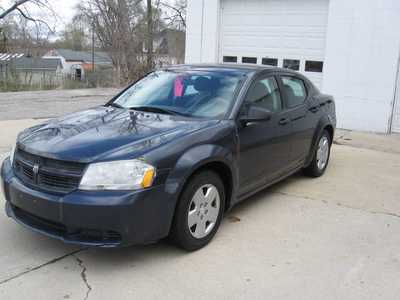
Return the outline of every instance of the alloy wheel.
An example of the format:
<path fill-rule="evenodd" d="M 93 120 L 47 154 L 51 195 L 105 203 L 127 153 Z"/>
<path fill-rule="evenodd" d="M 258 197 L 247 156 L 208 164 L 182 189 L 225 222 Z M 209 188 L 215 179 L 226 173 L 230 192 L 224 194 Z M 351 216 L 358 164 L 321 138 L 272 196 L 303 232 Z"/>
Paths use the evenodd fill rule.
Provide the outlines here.
<path fill-rule="evenodd" d="M 318 145 L 317 154 L 317 158 L 316 156 L 317 161 L 317 165 L 318 169 L 323 170 L 327 164 L 329 156 L 329 142 L 328 138 L 324 135 L 320 140 Z"/>
<path fill-rule="evenodd" d="M 211 232 L 215 225 L 218 219 L 220 208 L 220 196 L 218 190 L 215 186 L 210 184 L 207 184 L 200 187 L 194 194 L 190 203 L 188 211 L 188 224 L 189 230 L 191 234 L 194 238 L 200 239 L 205 237 Z"/>

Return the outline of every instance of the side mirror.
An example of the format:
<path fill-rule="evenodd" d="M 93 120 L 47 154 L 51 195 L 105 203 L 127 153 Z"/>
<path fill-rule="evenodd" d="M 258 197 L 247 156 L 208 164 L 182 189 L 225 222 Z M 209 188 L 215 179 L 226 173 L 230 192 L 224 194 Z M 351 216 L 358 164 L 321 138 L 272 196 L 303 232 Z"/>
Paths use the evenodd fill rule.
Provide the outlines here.
<path fill-rule="evenodd" d="M 257 122 L 269 121 L 271 118 L 273 113 L 269 110 L 265 108 L 258 106 L 250 104 L 247 109 L 247 113 L 241 116 L 240 120 L 242 124 L 247 125 L 248 123 Z"/>

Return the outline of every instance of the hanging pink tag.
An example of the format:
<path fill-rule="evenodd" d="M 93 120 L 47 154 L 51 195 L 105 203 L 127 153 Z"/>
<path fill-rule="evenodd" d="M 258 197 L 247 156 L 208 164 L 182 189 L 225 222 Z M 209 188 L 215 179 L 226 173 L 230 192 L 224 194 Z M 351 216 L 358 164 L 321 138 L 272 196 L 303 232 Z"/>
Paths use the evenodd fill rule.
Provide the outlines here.
<path fill-rule="evenodd" d="M 183 78 L 182 76 L 178 76 L 175 80 L 174 85 L 174 97 L 181 97 L 183 96 L 184 86 L 183 82 Z"/>

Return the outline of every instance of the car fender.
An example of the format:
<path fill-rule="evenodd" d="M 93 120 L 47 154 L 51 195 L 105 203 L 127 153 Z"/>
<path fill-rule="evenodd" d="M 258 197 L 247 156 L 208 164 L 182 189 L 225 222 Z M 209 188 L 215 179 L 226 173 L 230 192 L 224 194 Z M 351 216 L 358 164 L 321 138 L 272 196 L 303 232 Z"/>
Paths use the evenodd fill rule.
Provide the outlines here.
<path fill-rule="evenodd" d="M 306 160 L 305 166 L 308 166 L 311 162 L 317 146 L 318 140 L 323 131 L 325 127 L 329 125 L 333 127 L 334 127 L 328 115 L 323 115 L 320 119 L 316 127 L 312 140 L 310 151 Z"/>
<path fill-rule="evenodd" d="M 222 163 L 229 168 L 232 176 L 232 187 L 237 186 L 237 167 L 236 160 L 233 153 L 230 149 L 218 145 L 210 144 L 196 146 L 191 148 L 182 154 L 175 164 L 174 168 L 170 171 L 165 183 L 165 190 L 172 198 L 175 197 L 175 205 L 182 190 L 190 176 L 203 166 L 209 163 L 216 162 Z M 234 191 L 232 191 L 232 195 L 234 195 Z"/>

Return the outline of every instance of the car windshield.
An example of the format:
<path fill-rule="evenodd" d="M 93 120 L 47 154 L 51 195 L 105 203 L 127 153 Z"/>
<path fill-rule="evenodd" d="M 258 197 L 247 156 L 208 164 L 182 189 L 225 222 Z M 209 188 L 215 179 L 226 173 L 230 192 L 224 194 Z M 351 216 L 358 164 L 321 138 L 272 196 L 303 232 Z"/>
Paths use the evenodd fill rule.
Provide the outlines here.
<path fill-rule="evenodd" d="M 222 72 L 210 71 L 156 71 L 148 75 L 134 84 L 113 101 L 112 105 L 125 108 L 180 115 L 191 117 L 210 118 L 223 118 L 230 108 L 234 99 L 235 90 L 243 77 L 243 73 L 231 71 Z"/>

